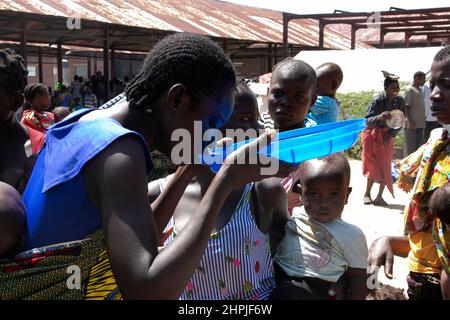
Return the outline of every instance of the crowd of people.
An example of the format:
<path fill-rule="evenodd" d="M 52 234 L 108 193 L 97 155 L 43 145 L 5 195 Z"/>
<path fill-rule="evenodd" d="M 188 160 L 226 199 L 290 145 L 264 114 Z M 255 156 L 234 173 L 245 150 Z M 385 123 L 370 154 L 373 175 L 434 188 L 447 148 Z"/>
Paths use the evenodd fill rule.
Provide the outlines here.
<path fill-rule="evenodd" d="M 343 152 L 306 161 L 297 166 L 281 164 L 277 172 L 268 177 L 260 170 L 268 163 L 244 164 L 238 161 L 274 139 L 277 132 L 313 126 L 338 121 L 340 104 L 335 95 L 345 75 L 336 63 L 324 63 L 315 70 L 306 62 L 289 58 L 277 64 L 271 74 L 267 113 L 259 114 L 256 97 L 242 78 L 238 77 L 230 60 L 216 44 L 203 36 L 181 33 L 163 38 L 148 54 L 139 73 L 126 86 L 117 79 L 111 82 L 111 92 L 119 96 L 100 108 L 107 99 L 101 72 L 87 84 L 76 75 L 69 89 L 60 84 L 54 94 L 43 84 L 26 84 L 27 71 L 23 59 L 12 50 L 0 50 L 0 259 L 0 298 L 133 299 L 271 299 L 275 300 L 400 299 L 397 289 L 389 286 L 376 290 L 367 286 L 367 279 L 383 264 L 387 277 L 392 278 L 393 255 L 408 256 L 408 297 L 415 300 L 448 298 L 450 289 L 448 240 L 449 206 L 449 132 L 438 125 L 450 124 L 450 47 L 441 48 L 432 62 L 428 93 L 423 89 L 425 74 L 417 73 L 404 98 L 400 97 L 398 77 L 386 74 L 383 93 L 373 99 L 368 108 L 365 128 L 361 136 L 363 173 L 368 178 L 364 204 L 387 205 L 382 196 L 385 187 L 393 193 L 392 165 L 394 137 L 403 127 L 390 125 L 397 109 L 406 119 L 407 157 L 395 163 L 399 187 L 412 193 L 410 203 L 405 205 L 405 235 L 381 237 L 368 246 L 362 229 L 340 219 L 351 192 L 349 162 Z M 241 130 L 265 128 L 266 132 L 229 155 L 215 175 L 207 166 L 185 163 L 176 167 L 169 159 L 176 143 L 170 138 L 174 130 L 183 129 L 195 137 L 194 121 L 201 121 L 203 131 L 213 128 Z M 66 285 L 68 263 L 81 266 L 82 290 L 67 290 Z M 375 182 L 381 183 L 378 195 L 373 201 L 369 192 Z M 424 131 L 430 131 L 430 138 L 424 142 Z M 153 174 L 155 169 L 165 173 L 162 177 Z M 430 109 L 425 116 L 425 104 Z"/>

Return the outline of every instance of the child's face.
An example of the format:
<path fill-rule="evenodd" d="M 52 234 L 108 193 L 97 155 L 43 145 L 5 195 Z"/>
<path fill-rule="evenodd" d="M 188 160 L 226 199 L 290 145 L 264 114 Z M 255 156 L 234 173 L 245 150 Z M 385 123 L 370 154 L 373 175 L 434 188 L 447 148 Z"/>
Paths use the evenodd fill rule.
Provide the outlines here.
<path fill-rule="evenodd" d="M 42 90 L 42 92 L 35 97 L 32 102 L 33 108 L 34 109 L 40 112 L 47 110 L 50 106 L 51 102 L 51 98 L 49 94 L 48 89 L 44 89 L 46 90 Z"/>
<path fill-rule="evenodd" d="M 315 93 L 316 88 L 311 86 L 310 82 L 304 79 L 300 78 L 294 76 L 289 68 L 281 67 L 273 73 L 269 94 L 268 107 L 270 116 L 274 121 L 278 129 L 282 130 L 286 130 L 303 127 L 306 114 L 308 113 L 316 98 Z"/>
<path fill-rule="evenodd" d="M 334 97 L 336 94 L 338 88 L 339 88 L 342 81 L 343 80 L 339 79 L 338 75 L 331 73 L 325 68 L 320 68 L 316 70 L 317 78 L 317 95 Z"/>
<path fill-rule="evenodd" d="M 233 112 L 228 122 L 224 125 L 222 129 L 241 129 L 245 130 L 252 129 L 259 129 L 262 127 L 258 122 L 258 108 L 256 98 L 251 92 L 244 91 L 238 90 L 237 95 L 236 93 Z"/>
<path fill-rule="evenodd" d="M 335 174 L 328 175 L 322 174 L 325 169 L 323 165 L 310 165 L 303 167 L 306 169 L 302 179 L 302 184 L 298 186 L 306 213 L 312 218 L 320 222 L 325 223 L 329 222 L 337 218 L 340 218 L 345 205 L 348 201 L 348 197 L 351 191 L 347 181 L 343 174 Z"/>
<path fill-rule="evenodd" d="M 450 58 L 439 62 L 433 62 L 431 69 L 430 87 L 431 91 L 430 98 L 430 107 L 432 115 L 436 117 L 440 123 L 445 125 L 450 123 Z"/>
<path fill-rule="evenodd" d="M 334 96 L 336 92 L 337 86 L 337 82 L 329 76 L 323 75 L 325 76 L 318 76 L 317 79 L 317 95 L 328 96 Z"/>

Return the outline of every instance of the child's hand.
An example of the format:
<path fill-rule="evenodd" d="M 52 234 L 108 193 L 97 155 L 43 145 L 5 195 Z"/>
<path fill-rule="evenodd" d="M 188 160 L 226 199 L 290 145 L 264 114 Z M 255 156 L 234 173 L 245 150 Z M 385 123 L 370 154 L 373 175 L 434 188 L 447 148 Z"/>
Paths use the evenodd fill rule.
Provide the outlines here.
<path fill-rule="evenodd" d="M 229 155 L 228 155 L 220 169 L 219 173 L 226 175 L 228 180 L 233 188 L 243 185 L 247 183 L 257 181 L 274 176 L 279 177 L 286 177 L 291 172 L 295 171 L 298 166 L 285 164 L 277 159 L 268 157 L 262 154 L 257 154 L 257 152 L 270 144 L 276 136 L 276 130 L 269 130 L 252 142 L 241 147 Z M 255 160 L 253 162 L 248 159 Z"/>
<path fill-rule="evenodd" d="M 158 242 L 158 246 L 162 247 L 164 246 L 164 242 L 166 241 L 173 231 L 174 229 L 174 227 L 171 227 L 163 231 L 162 235 L 161 235 L 159 240 Z"/>
<path fill-rule="evenodd" d="M 345 272 L 338 280 L 337 282 L 331 284 L 328 291 L 328 295 L 330 296 L 332 300 L 346 300 L 347 284 L 345 278 Z"/>

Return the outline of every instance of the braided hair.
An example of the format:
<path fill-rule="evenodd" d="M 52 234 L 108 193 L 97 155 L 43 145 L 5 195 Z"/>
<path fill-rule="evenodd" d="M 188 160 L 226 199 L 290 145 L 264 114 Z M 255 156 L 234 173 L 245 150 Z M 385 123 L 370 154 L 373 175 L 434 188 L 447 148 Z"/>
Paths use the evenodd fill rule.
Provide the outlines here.
<path fill-rule="evenodd" d="M 32 101 L 39 95 L 44 92 L 48 90 L 47 86 L 41 83 L 33 83 L 35 84 L 30 84 L 26 86 L 24 90 L 24 94 L 25 102 L 23 106 L 24 110 L 30 109 Z"/>
<path fill-rule="evenodd" d="M 12 94 L 16 92 L 23 92 L 27 80 L 27 76 L 28 72 L 23 57 L 19 55 L 12 49 L 7 48 L 0 50 L 0 86 L 4 91 L 5 89 L 8 94 Z"/>
<path fill-rule="evenodd" d="M 138 74 L 126 87 L 125 91 L 130 107 L 145 110 L 151 109 L 151 105 L 157 101 L 161 94 L 177 83 L 182 83 L 187 89 L 188 94 L 196 101 L 218 92 L 226 85 L 235 85 L 236 77 L 233 65 L 222 49 L 205 37 L 198 35 L 183 33 L 179 33 L 167 37 L 158 42 L 145 59 L 142 69 Z"/>

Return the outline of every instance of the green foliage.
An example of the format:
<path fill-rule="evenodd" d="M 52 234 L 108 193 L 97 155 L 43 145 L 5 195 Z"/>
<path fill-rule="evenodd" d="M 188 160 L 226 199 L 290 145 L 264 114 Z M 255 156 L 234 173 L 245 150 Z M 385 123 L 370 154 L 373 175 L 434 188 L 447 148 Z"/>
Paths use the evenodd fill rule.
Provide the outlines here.
<path fill-rule="evenodd" d="M 337 94 L 336 98 L 341 101 L 341 105 L 340 120 L 343 120 L 359 118 L 364 118 L 366 114 L 369 105 L 372 100 L 379 92 L 371 91 L 365 91 L 363 92 L 352 92 L 344 94 L 340 93 Z M 353 147 L 347 150 L 346 153 L 349 158 L 356 159 L 361 159 L 361 150 L 362 152 L 361 138 L 358 138 L 358 140 Z M 403 147 L 404 143 L 404 132 L 405 131 L 401 130 L 395 139 L 395 147 Z M 400 81 L 400 91 L 399 95 L 402 96 L 408 84 L 407 82 Z"/>

